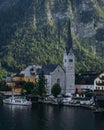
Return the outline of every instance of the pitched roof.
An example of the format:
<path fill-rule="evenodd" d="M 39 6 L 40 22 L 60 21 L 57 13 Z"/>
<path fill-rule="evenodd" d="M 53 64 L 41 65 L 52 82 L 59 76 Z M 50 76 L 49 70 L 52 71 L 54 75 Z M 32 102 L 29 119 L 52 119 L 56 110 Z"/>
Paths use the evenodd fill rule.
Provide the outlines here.
<path fill-rule="evenodd" d="M 51 71 L 52 73 L 56 68 L 58 65 L 59 64 L 46 64 L 48 65 L 44 65 L 43 64 L 42 69 L 44 72 L 44 74 L 49 75 Z"/>
<path fill-rule="evenodd" d="M 98 73 L 97 72 L 89 71 L 87 72 L 85 72 L 80 74 L 76 74 L 75 83 L 76 84 L 78 84 L 83 85 L 81 84 L 86 85 L 93 85 L 94 84 L 94 80 L 98 75 Z"/>

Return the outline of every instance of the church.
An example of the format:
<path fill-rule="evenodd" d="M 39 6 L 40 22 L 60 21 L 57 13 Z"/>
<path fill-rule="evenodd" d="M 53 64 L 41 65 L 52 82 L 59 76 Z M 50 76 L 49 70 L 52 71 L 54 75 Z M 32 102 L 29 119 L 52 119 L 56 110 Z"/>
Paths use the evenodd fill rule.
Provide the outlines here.
<path fill-rule="evenodd" d="M 69 23 L 68 32 L 68 37 L 67 39 L 66 46 L 63 56 L 63 67 L 58 64 L 47 64 L 42 66 L 38 66 L 32 65 L 27 67 L 23 72 L 27 77 L 33 75 L 38 77 L 38 72 L 40 69 L 45 72 L 44 73 L 46 80 L 46 86 L 47 94 L 51 94 L 51 89 L 54 84 L 57 83 L 61 86 L 61 91 L 62 89 L 61 93 L 63 94 L 68 93 L 73 93 L 71 94 L 75 93 L 75 59 L 73 49 L 73 47 L 71 33 L 70 25 Z"/>

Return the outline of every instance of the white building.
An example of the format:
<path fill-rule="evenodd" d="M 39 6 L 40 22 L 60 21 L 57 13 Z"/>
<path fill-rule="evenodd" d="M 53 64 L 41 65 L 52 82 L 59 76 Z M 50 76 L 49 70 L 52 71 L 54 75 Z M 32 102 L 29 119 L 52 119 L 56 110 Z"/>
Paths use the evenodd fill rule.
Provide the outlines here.
<path fill-rule="evenodd" d="M 46 80 L 46 86 L 48 95 L 49 94 L 51 94 L 51 89 L 54 84 L 57 83 L 61 86 L 61 90 L 63 90 L 60 92 L 64 94 L 65 92 L 65 73 L 63 69 L 60 65 L 54 64 L 46 64 L 48 65 L 44 65 L 43 64 L 42 69 L 44 72 Z"/>
<path fill-rule="evenodd" d="M 77 78 L 75 78 L 76 82 L 75 81 L 76 87 L 77 88 L 78 88 L 84 91 L 87 90 L 95 91 L 94 90 L 94 81 L 95 79 L 98 75 L 98 73 L 94 71 L 86 71 L 86 72 L 78 74 L 77 73 L 75 77 Z"/>
<path fill-rule="evenodd" d="M 67 93 L 75 93 L 75 61 L 74 54 L 72 48 L 70 48 L 70 49 L 66 51 L 67 50 L 65 50 L 63 62 L 64 63 L 65 77 L 66 88 L 65 91 Z"/>
<path fill-rule="evenodd" d="M 35 78 L 38 74 L 38 70 L 42 69 L 41 68 L 41 66 L 31 65 L 27 67 L 23 70 L 25 71 L 21 71 L 21 73 L 24 73 L 26 77 L 28 77 L 35 76 Z"/>
<path fill-rule="evenodd" d="M 100 74 L 94 81 L 94 90 L 99 90 L 97 91 L 102 90 L 103 90 L 104 92 L 104 72 Z"/>

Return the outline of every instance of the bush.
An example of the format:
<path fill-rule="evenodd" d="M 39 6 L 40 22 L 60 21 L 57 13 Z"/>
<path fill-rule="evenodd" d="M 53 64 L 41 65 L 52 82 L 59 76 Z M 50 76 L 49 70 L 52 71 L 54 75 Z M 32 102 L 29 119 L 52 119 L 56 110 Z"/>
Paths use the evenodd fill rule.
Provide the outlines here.
<path fill-rule="evenodd" d="M 53 94 L 56 98 L 58 94 L 59 95 L 61 91 L 61 88 L 59 84 L 57 83 L 53 85 L 51 91 L 52 95 Z"/>

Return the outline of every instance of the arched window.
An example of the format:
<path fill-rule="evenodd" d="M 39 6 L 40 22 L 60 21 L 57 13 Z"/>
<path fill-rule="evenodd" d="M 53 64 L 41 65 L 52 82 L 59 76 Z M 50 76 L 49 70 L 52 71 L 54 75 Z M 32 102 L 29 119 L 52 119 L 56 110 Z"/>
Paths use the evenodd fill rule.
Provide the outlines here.
<path fill-rule="evenodd" d="M 60 86 L 60 79 L 58 77 L 57 82 Z"/>
<path fill-rule="evenodd" d="M 69 59 L 69 62 L 73 62 L 73 59 Z"/>
<path fill-rule="evenodd" d="M 67 62 L 66 58 L 64 61 Z"/>

